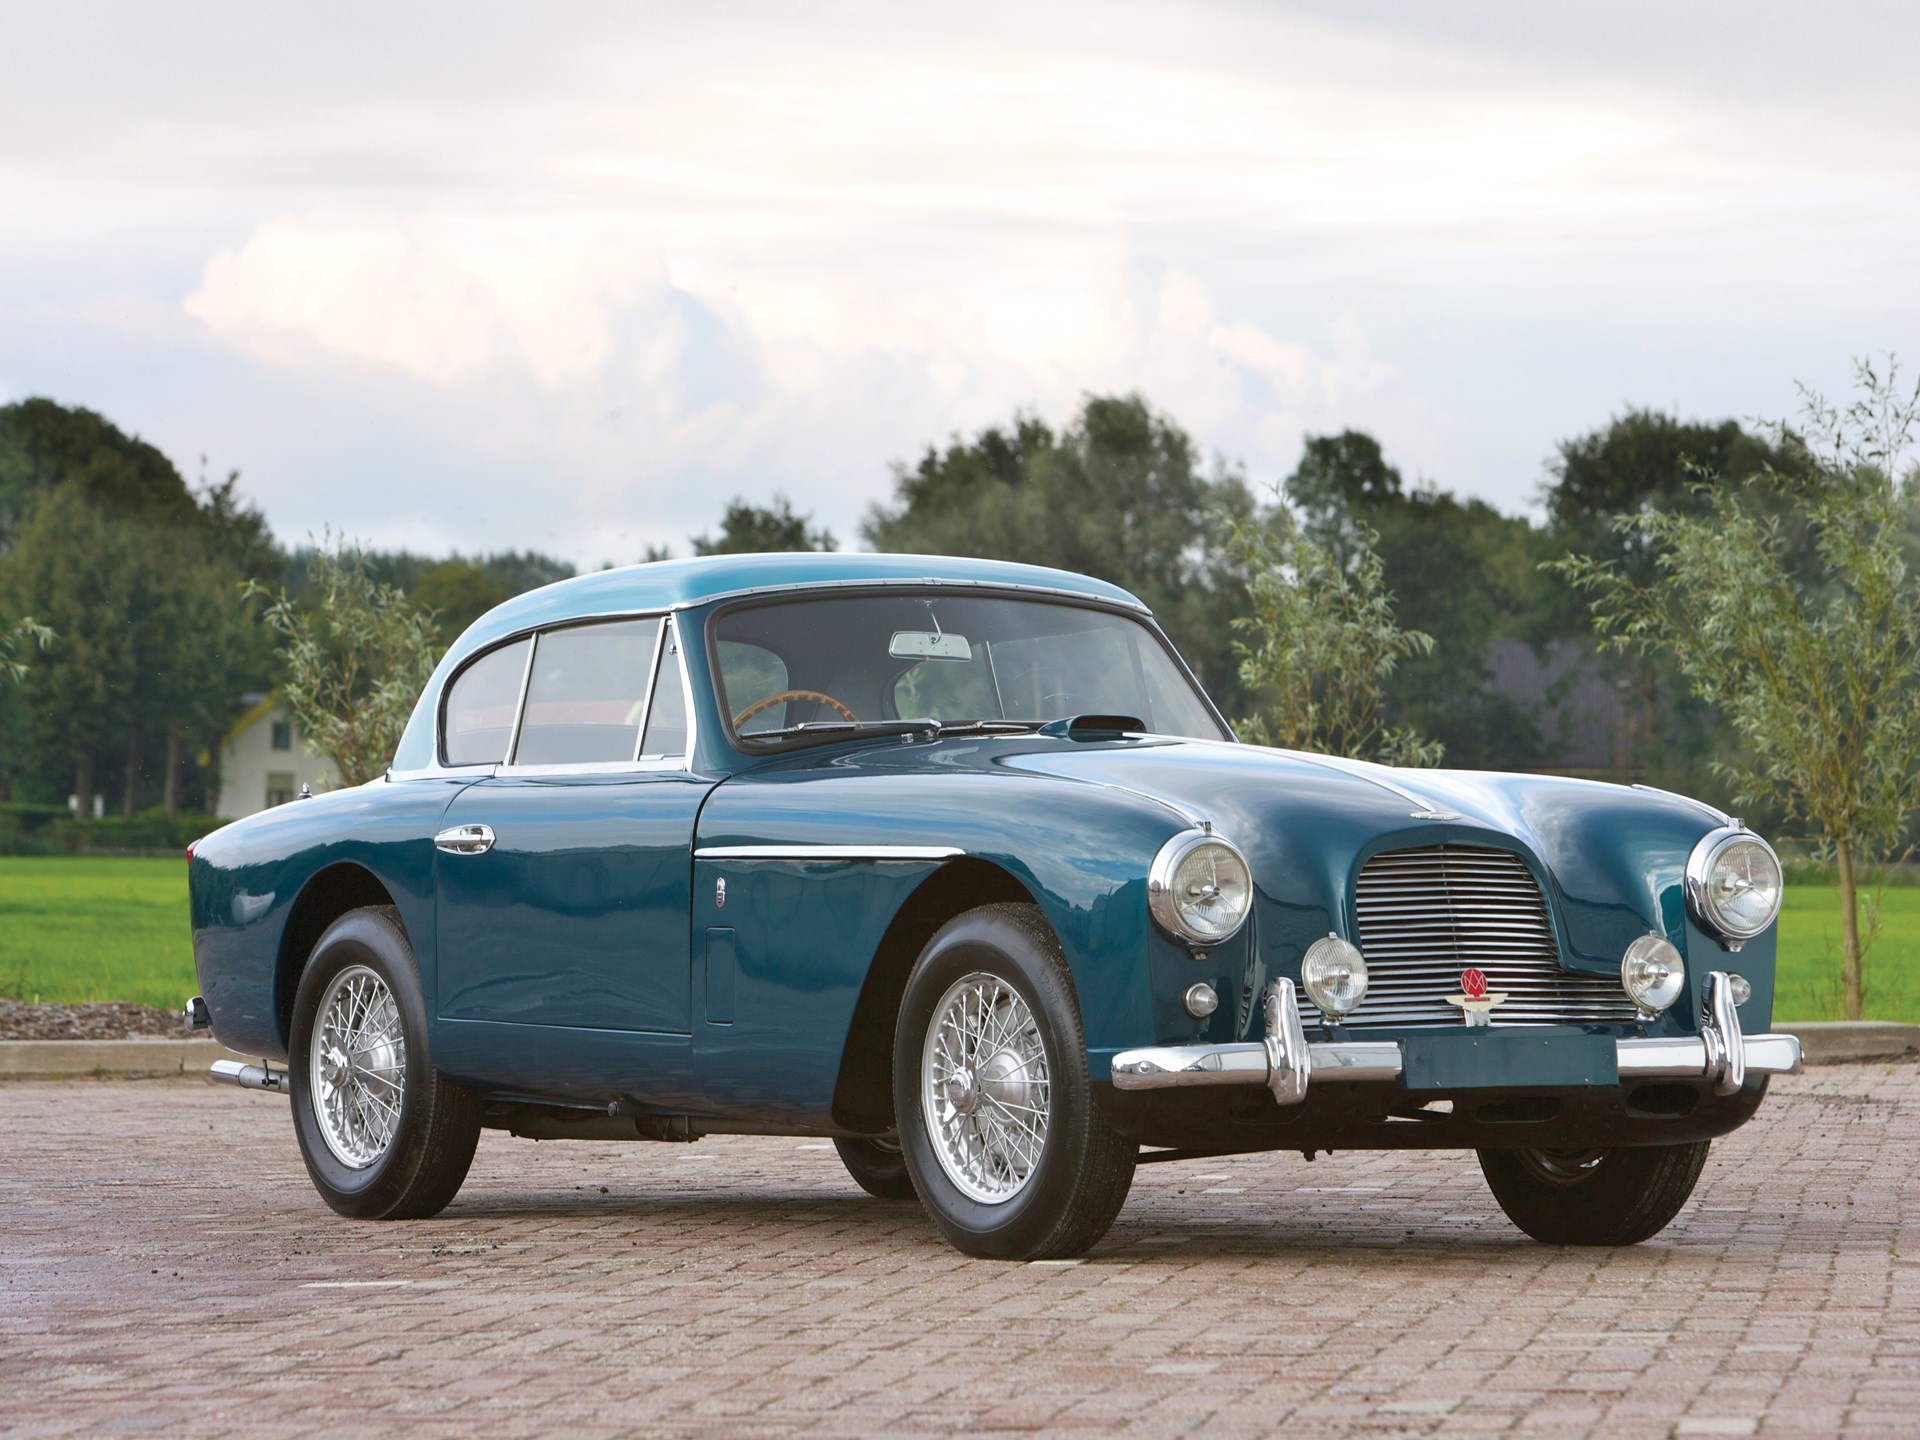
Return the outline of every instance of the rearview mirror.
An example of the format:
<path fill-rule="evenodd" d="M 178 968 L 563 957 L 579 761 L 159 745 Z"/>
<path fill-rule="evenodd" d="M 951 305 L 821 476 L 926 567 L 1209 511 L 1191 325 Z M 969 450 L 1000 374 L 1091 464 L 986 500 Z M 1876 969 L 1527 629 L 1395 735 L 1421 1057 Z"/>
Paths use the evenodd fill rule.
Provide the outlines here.
<path fill-rule="evenodd" d="M 890 655 L 895 658 L 904 658 L 965 661 L 972 659 L 970 644 L 964 636 L 953 633 L 903 631 L 894 633 L 890 645 Z"/>

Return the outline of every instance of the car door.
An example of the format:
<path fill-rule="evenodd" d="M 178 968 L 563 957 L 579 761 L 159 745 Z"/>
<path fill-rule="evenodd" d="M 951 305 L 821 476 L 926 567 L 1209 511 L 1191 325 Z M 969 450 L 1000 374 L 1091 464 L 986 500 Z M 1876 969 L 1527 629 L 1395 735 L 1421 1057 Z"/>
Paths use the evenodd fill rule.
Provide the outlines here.
<path fill-rule="evenodd" d="M 461 792 L 445 814 L 436 857 L 440 1019 L 463 1056 L 484 1052 L 494 1083 L 534 1084 L 547 1070 L 559 1074 L 594 1046 L 566 1034 L 622 1032 L 685 1038 L 690 1029 L 689 973 L 690 848 L 698 809 L 716 779 L 690 773 L 685 681 L 671 621 L 654 617 L 571 625 L 533 636 L 514 729 L 496 773 Z M 449 692 L 448 734 L 459 725 L 458 692 Z"/>

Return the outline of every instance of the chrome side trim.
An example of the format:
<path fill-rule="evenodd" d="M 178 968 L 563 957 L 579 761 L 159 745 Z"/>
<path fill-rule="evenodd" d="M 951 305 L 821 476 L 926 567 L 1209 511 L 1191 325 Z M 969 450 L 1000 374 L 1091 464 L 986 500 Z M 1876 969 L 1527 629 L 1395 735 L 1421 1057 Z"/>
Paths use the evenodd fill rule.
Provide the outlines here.
<path fill-rule="evenodd" d="M 274 1070 L 264 1065 L 255 1066 L 232 1060 L 216 1060 L 210 1066 L 209 1079 L 216 1082 L 284 1095 L 290 1090 L 288 1072 Z"/>
<path fill-rule="evenodd" d="M 858 846 L 809 845 L 701 846 L 694 851 L 695 859 L 853 861 L 896 862 L 920 862 L 945 860 L 963 856 L 966 852 L 960 848 L 947 846 L 872 845 Z"/>

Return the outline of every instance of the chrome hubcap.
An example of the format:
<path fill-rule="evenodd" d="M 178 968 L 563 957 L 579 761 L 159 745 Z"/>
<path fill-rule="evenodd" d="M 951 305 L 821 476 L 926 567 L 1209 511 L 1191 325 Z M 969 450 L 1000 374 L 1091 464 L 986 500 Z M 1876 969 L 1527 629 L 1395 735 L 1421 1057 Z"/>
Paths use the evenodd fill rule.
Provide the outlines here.
<path fill-rule="evenodd" d="M 1044 1043 L 1029 1005 L 999 977 L 975 972 L 956 982 L 937 1003 L 923 1049 L 921 1094 L 923 1115 L 936 1157 L 948 1178 L 970 1198 L 985 1203 L 1002 1203 L 1016 1197 L 1030 1181 L 1044 1149 L 1050 1113 L 1050 1072 Z"/>
<path fill-rule="evenodd" d="M 337 1160 L 353 1169 L 365 1169 L 384 1157 L 398 1131 L 406 1073 L 406 1043 L 397 1001 L 384 980 L 367 966 L 353 966 L 341 972 L 329 985 L 316 1012 L 311 1049 L 310 1082 L 313 1110 L 324 1142 Z"/>

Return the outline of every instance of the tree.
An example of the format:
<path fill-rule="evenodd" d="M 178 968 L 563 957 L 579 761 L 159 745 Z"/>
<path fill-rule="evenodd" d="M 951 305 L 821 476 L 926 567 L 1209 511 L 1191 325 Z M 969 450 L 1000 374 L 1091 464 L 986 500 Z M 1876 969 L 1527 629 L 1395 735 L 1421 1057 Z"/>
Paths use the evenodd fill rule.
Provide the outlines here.
<path fill-rule="evenodd" d="M 185 735 L 204 732 L 238 691 L 227 675 L 227 662 L 243 645 L 226 617 L 239 576 L 204 551 L 203 536 L 109 514 L 81 486 L 68 484 L 44 496 L 19 531 L 6 564 L 5 589 L 14 608 L 40 617 L 56 633 L 41 652 L 28 658 L 23 681 L 26 741 L 41 768 L 71 779 L 82 815 L 89 814 L 106 767 L 117 764 L 125 773 L 120 805 L 129 814 L 137 805 L 149 738 L 167 736 L 170 760 L 177 766 Z"/>
<path fill-rule="evenodd" d="M 1553 637 L 1541 628 L 1539 617 L 1555 608 L 1537 564 L 1549 554 L 1539 533 L 1523 518 L 1504 516 L 1483 501 L 1459 498 L 1428 481 L 1409 488 L 1371 435 L 1349 430 L 1339 435 L 1310 437 L 1284 490 L 1301 517 L 1303 535 L 1351 573 L 1369 551 L 1377 557 L 1399 612 L 1420 616 L 1427 630 L 1445 637 L 1444 647 L 1412 651 L 1382 680 L 1381 709 L 1397 726 L 1433 737 L 1457 765 L 1510 767 L 1540 762 L 1544 743 L 1536 716 L 1496 689 L 1491 661 L 1495 642 L 1504 638 L 1536 645 Z"/>
<path fill-rule="evenodd" d="M 1698 473 L 1685 510 L 1649 505 L 1614 518 L 1630 554 L 1650 557 L 1650 575 L 1618 557 L 1572 556 L 1558 567 L 1587 596 L 1602 643 L 1615 650 L 1668 655 L 1701 699 L 1721 709 L 1743 744 L 1744 756 L 1718 764 L 1742 804 L 1773 801 L 1789 816 L 1814 824 L 1834 856 L 1840 895 L 1847 1018 L 1863 1019 L 1865 980 L 1857 888 L 1859 865 L 1897 843 L 1920 793 L 1920 581 L 1913 568 L 1913 519 L 1920 502 L 1920 468 L 1910 458 L 1920 393 L 1900 390 L 1896 364 L 1882 372 L 1857 364 L 1857 397 L 1842 409 L 1805 390 L 1804 430 L 1772 427 L 1785 464 L 1766 463 L 1742 486 L 1706 470 Z M 1796 526 L 1809 538 L 1813 563 L 1798 562 L 1791 537 Z"/>
<path fill-rule="evenodd" d="M 362 784 L 385 772 L 416 702 L 436 663 L 441 648 L 432 611 L 415 605 L 395 586 L 373 578 L 366 555 L 343 544 L 335 547 L 330 536 L 308 554 L 302 593 L 296 600 L 284 589 L 270 599 L 263 614 L 268 626 L 281 636 L 285 677 L 281 691 L 304 732 L 333 760 L 347 784 Z M 265 596 L 264 587 L 249 583 L 248 594 Z"/>
<path fill-rule="evenodd" d="M 1322 752 L 1395 764 L 1438 764 L 1443 747 L 1406 728 L 1387 727 L 1382 718 L 1382 686 L 1401 658 L 1432 651 L 1431 636 L 1399 628 L 1370 531 L 1358 531 L 1359 552 L 1346 564 L 1333 548 L 1308 536 L 1284 506 L 1275 506 L 1267 515 L 1241 522 L 1232 530 L 1231 553 L 1248 575 L 1251 611 L 1233 621 L 1241 680 L 1261 708 L 1235 727 L 1250 742 Z"/>
<path fill-rule="evenodd" d="M 1071 423 L 1059 433 L 1031 414 L 927 452 L 912 469 L 896 465 L 893 503 L 873 506 L 860 529 L 876 550 L 978 556 L 1057 567 L 1099 577 L 1126 588 L 1148 604 L 1217 701 L 1230 711 L 1244 704 L 1229 622 L 1246 607 L 1246 588 L 1227 560 L 1224 540 L 1234 524 L 1251 516 L 1253 500 L 1240 476 L 1216 466 L 1212 476 L 1202 473 L 1195 445 L 1182 429 L 1137 397 L 1088 397 Z"/>
<path fill-rule="evenodd" d="M 130 437 L 96 413 L 39 397 L 0 407 L 0 551 L 7 550 L 41 498 L 58 487 L 77 484 L 106 514 L 195 529 L 202 517 L 184 481 L 167 457 L 150 444 Z"/>
<path fill-rule="evenodd" d="M 55 638 L 50 628 L 40 624 L 31 616 L 23 616 L 9 625 L 0 624 L 0 680 L 19 682 L 27 672 L 27 664 L 17 656 L 26 650 L 30 641 L 44 651 Z"/>
<path fill-rule="evenodd" d="M 738 497 L 726 506 L 718 536 L 701 535 L 691 539 L 695 555 L 808 551 L 834 551 L 838 542 L 828 530 L 811 528 L 812 515 L 797 515 L 788 496 L 776 493 L 768 507 L 757 507 Z M 667 558 L 663 551 L 658 557 L 649 554 L 649 558 Z"/>

